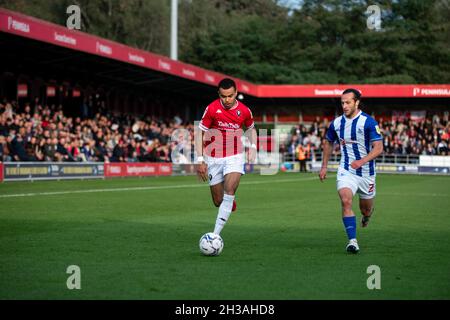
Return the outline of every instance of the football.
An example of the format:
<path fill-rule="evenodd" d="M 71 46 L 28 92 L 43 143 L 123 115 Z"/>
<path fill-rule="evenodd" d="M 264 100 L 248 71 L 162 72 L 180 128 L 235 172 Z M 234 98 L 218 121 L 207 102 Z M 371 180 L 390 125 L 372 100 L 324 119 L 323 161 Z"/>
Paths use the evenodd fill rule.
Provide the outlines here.
<path fill-rule="evenodd" d="M 215 234 L 210 232 L 205 234 L 200 238 L 199 245 L 200 250 L 203 255 L 210 256 L 215 256 L 219 255 L 222 251 L 224 246 L 224 244 L 223 240 L 220 235 Z"/>

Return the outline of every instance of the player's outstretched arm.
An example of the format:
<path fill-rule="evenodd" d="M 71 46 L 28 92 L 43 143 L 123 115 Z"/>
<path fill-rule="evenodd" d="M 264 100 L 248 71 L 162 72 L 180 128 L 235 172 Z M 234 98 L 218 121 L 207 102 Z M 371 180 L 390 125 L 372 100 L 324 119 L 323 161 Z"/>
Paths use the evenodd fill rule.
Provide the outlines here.
<path fill-rule="evenodd" d="M 252 128 L 251 130 L 250 128 L 249 140 L 251 145 L 248 152 L 248 163 L 255 163 L 257 151 L 257 134 L 256 129 Z"/>
<path fill-rule="evenodd" d="M 321 182 L 326 179 L 327 168 L 329 159 L 332 151 L 333 145 L 332 143 L 325 139 L 323 143 L 323 156 L 321 169 L 319 173 L 319 177 Z"/>
<path fill-rule="evenodd" d="M 197 135 L 195 142 L 196 152 L 197 152 L 196 167 L 197 175 L 199 179 L 200 180 L 204 182 L 208 180 L 207 173 L 207 165 L 203 157 L 203 145 L 204 133 L 205 132 L 201 131 L 201 134 Z"/>

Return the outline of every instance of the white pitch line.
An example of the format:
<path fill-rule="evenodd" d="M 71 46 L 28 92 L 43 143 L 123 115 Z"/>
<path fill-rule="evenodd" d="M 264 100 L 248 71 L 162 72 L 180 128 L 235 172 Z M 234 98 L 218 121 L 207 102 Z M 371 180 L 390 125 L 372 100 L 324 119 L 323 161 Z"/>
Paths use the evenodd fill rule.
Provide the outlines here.
<path fill-rule="evenodd" d="M 449 197 L 450 199 L 450 194 L 429 193 L 411 193 L 407 194 L 399 193 L 388 193 L 382 192 L 384 193 L 376 193 L 385 196 L 394 196 L 409 197 L 407 196 L 415 197 L 419 196 L 430 197 Z"/>
<path fill-rule="evenodd" d="M 184 185 L 156 186 L 140 187 L 118 188 L 99 189 L 77 190 L 64 191 L 48 192 L 28 193 L 14 194 L 4 195 L 0 195 L 0 198 L 5 198 L 24 197 L 56 195 L 75 194 L 89 193 L 102 192 L 109 192 L 132 191 L 155 190 L 177 189 L 184 188 L 195 188 L 208 187 L 208 184 L 186 184 Z M 310 178 L 294 179 L 284 179 L 261 181 L 244 181 L 239 184 L 242 185 L 248 185 L 269 184 L 274 183 L 295 182 L 313 180 L 319 179 L 316 177 L 308 177 Z"/>

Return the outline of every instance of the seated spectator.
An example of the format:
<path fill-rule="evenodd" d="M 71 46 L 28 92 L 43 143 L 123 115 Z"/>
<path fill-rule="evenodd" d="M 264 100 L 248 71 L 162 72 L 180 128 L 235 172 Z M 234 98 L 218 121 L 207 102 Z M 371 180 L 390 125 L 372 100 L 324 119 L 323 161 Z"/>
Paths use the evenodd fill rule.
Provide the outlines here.
<path fill-rule="evenodd" d="M 30 139 L 30 141 L 26 143 L 25 147 L 27 155 L 29 159 L 29 161 L 39 161 L 39 160 L 36 156 L 35 151 L 37 143 L 37 138 L 34 136 L 33 135 Z"/>
<path fill-rule="evenodd" d="M 44 159 L 49 162 L 56 161 L 58 160 L 56 155 L 57 151 L 57 140 L 54 140 L 50 138 L 47 138 L 44 147 L 43 152 L 44 150 Z"/>
<path fill-rule="evenodd" d="M 69 152 L 66 147 L 67 145 L 66 140 L 65 138 L 61 138 L 60 140 L 59 138 L 59 144 L 58 142 L 56 151 L 58 155 L 60 161 L 70 161 L 68 162 L 74 161 L 73 157 L 72 156 Z"/>
<path fill-rule="evenodd" d="M 12 161 L 12 157 L 10 156 L 10 152 L 7 144 L 7 140 L 4 136 L 0 135 L 0 162 L 8 162 Z"/>
<path fill-rule="evenodd" d="M 115 146 L 112 153 L 112 158 L 109 160 L 112 162 L 125 162 L 125 153 L 123 148 L 124 146 L 123 140 L 121 138 Z"/>
<path fill-rule="evenodd" d="M 96 158 L 96 161 L 107 162 L 108 160 L 108 152 L 105 146 L 105 142 L 102 140 L 98 140 L 95 145 L 94 153 Z"/>
<path fill-rule="evenodd" d="M 11 144 L 11 154 L 13 155 L 13 159 L 16 161 L 32 161 L 33 159 L 29 157 L 27 153 L 25 148 L 25 144 L 21 135 L 19 134 L 12 139 Z"/>

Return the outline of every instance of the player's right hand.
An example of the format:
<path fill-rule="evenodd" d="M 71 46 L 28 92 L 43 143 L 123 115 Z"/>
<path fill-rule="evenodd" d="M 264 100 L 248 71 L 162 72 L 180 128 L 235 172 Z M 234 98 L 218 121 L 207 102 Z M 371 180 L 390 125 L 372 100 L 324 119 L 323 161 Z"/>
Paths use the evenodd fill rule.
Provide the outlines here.
<path fill-rule="evenodd" d="M 207 171 L 207 164 L 204 162 L 201 163 L 196 165 L 197 167 L 197 174 L 198 178 L 204 182 L 205 182 L 208 180 Z"/>
<path fill-rule="evenodd" d="M 327 168 L 321 168 L 321 169 L 319 173 L 319 177 L 321 182 L 326 179 Z"/>

